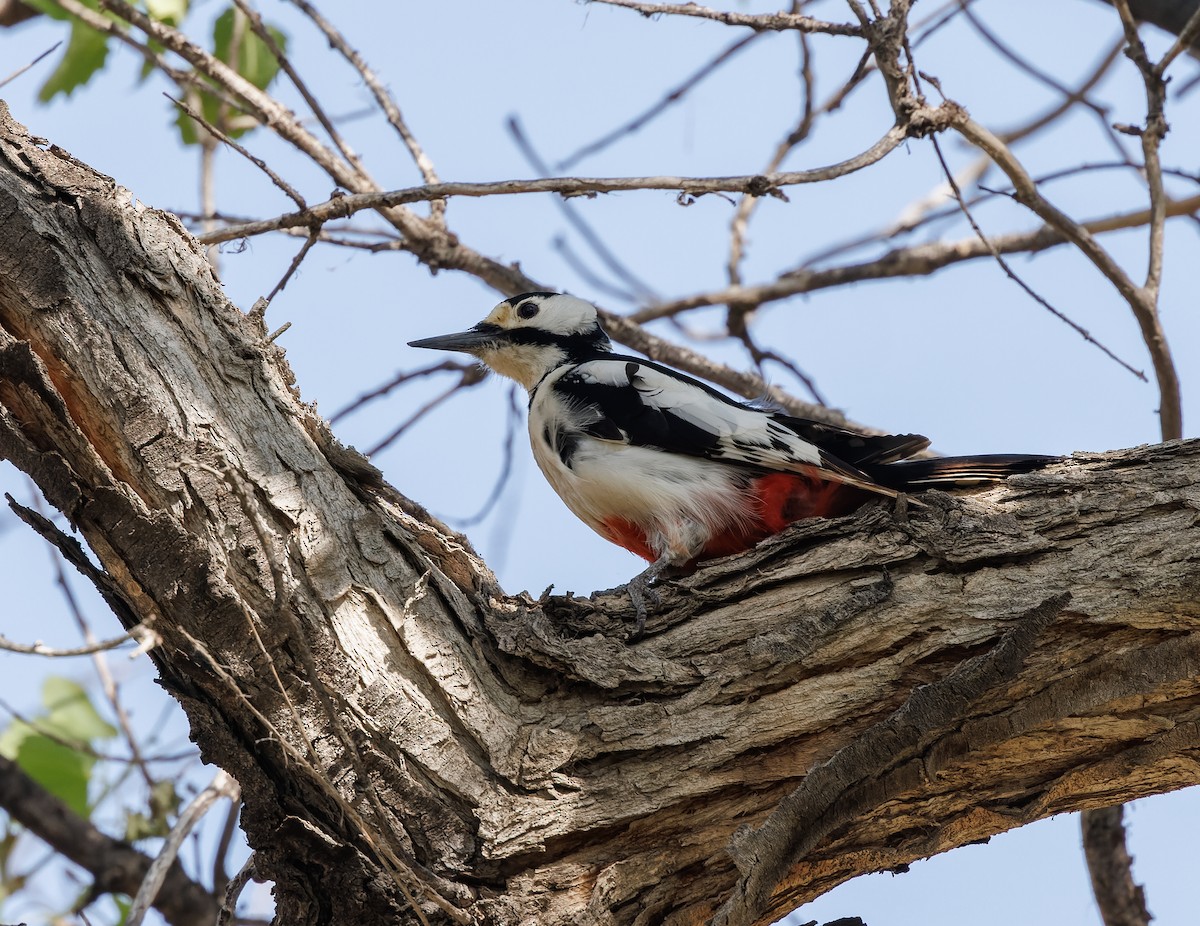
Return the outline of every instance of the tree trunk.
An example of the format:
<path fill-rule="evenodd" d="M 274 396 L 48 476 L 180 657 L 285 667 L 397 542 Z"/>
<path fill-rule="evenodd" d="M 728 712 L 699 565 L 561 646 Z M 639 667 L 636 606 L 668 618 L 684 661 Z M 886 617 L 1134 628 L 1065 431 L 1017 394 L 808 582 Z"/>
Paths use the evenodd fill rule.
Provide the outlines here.
<path fill-rule="evenodd" d="M 164 683 L 183 705 L 204 758 L 228 770 L 242 785 L 244 826 L 261 874 L 275 881 L 279 923 L 483 922 L 501 924 L 767 922 L 857 873 L 887 869 L 1051 815 L 1166 791 L 1200 781 L 1200 639 L 1195 601 L 1199 580 L 1200 442 L 1179 443 L 1075 459 L 969 499 L 932 493 L 897 509 L 873 504 L 850 518 L 810 522 L 667 587 L 644 641 L 624 643 L 630 604 L 623 593 L 584 599 L 507 597 L 467 544 L 390 488 L 299 399 L 281 351 L 266 339 L 262 320 L 229 304 L 198 247 L 172 216 L 140 206 L 111 181 L 25 133 L 0 104 L 0 454 L 29 474 L 87 541 L 105 570 L 93 575 L 124 623 L 149 622 L 163 640 L 152 653 Z"/>

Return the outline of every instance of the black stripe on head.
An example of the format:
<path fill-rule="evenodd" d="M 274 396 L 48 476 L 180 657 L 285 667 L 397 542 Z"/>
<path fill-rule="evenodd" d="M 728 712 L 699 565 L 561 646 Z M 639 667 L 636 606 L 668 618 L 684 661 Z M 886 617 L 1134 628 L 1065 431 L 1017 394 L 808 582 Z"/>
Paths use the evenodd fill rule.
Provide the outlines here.
<path fill-rule="evenodd" d="M 509 343 L 527 345 L 555 346 L 563 350 L 571 363 L 594 358 L 596 354 L 608 352 L 610 345 L 609 338 L 598 325 L 588 331 L 570 335 L 555 334 L 535 327 L 523 327 L 504 330 L 503 336 Z"/>

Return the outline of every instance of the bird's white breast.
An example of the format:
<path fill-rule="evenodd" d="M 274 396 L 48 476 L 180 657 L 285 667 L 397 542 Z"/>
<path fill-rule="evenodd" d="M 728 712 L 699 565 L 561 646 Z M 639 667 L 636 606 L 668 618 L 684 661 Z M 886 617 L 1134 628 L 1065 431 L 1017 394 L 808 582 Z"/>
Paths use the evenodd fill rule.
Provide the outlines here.
<path fill-rule="evenodd" d="M 529 411 L 529 431 L 534 457 L 549 483 L 575 515 L 604 536 L 610 535 L 604 524 L 617 518 L 641 527 L 655 553 L 683 561 L 696 554 L 713 535 L 745 520 L 748 509 L 745 476 L 731 467 L 710 460 L 667 452 L 622 441 L 599 439 L 583 433 L 595 411 L 568 405 L 553 389 L 553 383 L 571 368 L 567 365 L 549 375 L 538 387 Z M 570 446 L 567 463 L 559 451 L 566 441 Z"/>

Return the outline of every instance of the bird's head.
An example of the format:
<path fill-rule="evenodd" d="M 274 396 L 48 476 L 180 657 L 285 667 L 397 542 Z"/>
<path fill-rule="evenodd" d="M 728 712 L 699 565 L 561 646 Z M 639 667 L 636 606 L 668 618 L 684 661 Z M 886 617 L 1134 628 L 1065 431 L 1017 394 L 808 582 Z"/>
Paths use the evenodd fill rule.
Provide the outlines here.
<path fill-rule="evenodd" d="M 489 368 L 531 389 L 549 372 L 564 363 L 579 360 L 612 347 L 599 323 L 596 309 L 592 304 L 570 295 L 544 292 L 535 292 L 515 296 L 498 304 L 486 318 L 467 331 L 412 341 L 408 346 L 466 352 L 477 357 Z"/>

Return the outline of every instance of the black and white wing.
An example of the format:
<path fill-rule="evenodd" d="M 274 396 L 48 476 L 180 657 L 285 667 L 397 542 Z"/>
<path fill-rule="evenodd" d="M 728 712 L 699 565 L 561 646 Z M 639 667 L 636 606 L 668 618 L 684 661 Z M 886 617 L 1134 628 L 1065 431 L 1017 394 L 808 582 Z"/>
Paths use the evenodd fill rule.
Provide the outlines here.
<path fill-rule="evenodd" d="M 645 360 L 612 354 L 578 363 L 551 385 L 560 399 L 580 412 L 577 423 L 588 436 L 719 461 L 763 471 L 800 472 L 844 482 L 886 494 L 892 494 L 856 466 L 904 458 L 928 445 L 928 441 L 918 435 L 874 437 L 744 405 L 695 380 Z"/>

